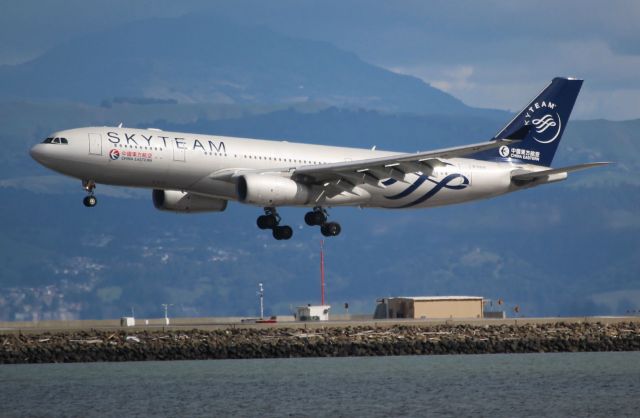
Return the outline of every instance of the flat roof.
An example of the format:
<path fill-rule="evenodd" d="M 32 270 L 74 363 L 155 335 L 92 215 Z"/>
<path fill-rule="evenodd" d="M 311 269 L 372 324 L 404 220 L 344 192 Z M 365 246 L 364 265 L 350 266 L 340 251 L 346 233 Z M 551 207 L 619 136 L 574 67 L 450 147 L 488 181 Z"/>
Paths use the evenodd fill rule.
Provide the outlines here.
<path fill-rule="evenodd" d="M 405 296 L 401 297 L 390 297 L 385 299 L 408 299 L 416 301 L 441 301 L 464 300 L 483 300 L 483 297 L 479 296 Z"/>

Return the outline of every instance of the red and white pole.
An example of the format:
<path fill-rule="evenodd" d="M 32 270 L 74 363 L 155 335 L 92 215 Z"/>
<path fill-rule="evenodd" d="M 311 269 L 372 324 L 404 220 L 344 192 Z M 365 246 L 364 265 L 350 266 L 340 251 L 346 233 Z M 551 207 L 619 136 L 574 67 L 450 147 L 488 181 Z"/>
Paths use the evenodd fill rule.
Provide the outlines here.
<path fill-rule="evenodd" d="M 324 252 L 323 250 L 324 240 L 321 240 L 320 251 L 320 264 L 321 286 L 321 305 L 325 305 L 325 283 L 324 262 Z"/>

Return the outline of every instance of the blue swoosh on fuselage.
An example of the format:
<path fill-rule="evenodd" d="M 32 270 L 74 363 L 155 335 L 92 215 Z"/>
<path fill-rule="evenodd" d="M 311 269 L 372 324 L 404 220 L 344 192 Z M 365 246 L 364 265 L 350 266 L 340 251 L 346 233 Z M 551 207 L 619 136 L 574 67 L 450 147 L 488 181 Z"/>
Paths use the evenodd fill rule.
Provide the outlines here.
<path fill-rule="evenodd" d="M 385 196 L 387 199 L 394 200 L 400 199 L 409 195 L 413 192 L 419 187 L 427 180 L 428 180 L 428 176 L 427 176 L 423 174 L 419 176 L 417 180 L 406 189 L 403 191 L 395 195 L 391 196 Z"/>
<path fill-rule="evenodd" d="M 395 200 L 408 196 L 421 186 L 426 181 L 432 182 L 436 185 L 425 194 L 419 198 L 411 202 L 395 208 L 408 208 L 419 204 L 427 200 L 432 197 L 444 188 L 452 190 L 460 190 L 466 188 L 469 184 L 469 179 L 463 175 L 458 173 L 454 173 L 447 176 L 440 181 L 429 179 L 427 175 L 422 175 L 411 185 L 408 188 L 397 194 L 392 196 L 385 196 L 386 199 Z M 458 178 L 462 178 L 464 183 L 450 187 L 449 183 Z"/>

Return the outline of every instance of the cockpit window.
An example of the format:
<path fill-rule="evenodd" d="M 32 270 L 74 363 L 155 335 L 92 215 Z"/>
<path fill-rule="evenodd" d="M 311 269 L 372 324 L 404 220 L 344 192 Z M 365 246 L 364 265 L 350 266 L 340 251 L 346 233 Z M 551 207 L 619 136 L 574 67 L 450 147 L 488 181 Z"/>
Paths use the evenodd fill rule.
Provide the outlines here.
<path fill-rule="evenodd" d="M 60 144 L 68 144 L 68 140 L 66 138 L 58 137 L 53 138 L 51 137 L 47 137 L 43 142 L 43 143 Z"/>

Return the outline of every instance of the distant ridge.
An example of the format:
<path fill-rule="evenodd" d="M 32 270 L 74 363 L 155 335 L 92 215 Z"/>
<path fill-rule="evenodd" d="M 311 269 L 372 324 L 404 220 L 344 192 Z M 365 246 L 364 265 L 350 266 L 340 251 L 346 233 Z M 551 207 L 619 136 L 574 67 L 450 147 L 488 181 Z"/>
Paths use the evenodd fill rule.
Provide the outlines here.
<path fill-rule="evenodd" d="M 0 100 L 28 99 L 66 100 L 96 103 L 116 97 L 134 97 L 173 100 L 183 103 L 203 102 L 214 103 L 275 103 L 324 102 L 332 105 L 400 112 L 439 114 L 464 114 L 484 111 L 471 108 L 452 96 L 428 85 L 417 78 L 398 74 L 364 62 L 352 53 L 341 50 L 328 43 L 296 39 L 279 34 L 263 27 L 243 26 L 211 16 L 186 15 L 178 18 L 145 20 L 126 24 L 64 43 L 29 62 L 14 66 L 0 66 Z"/>

